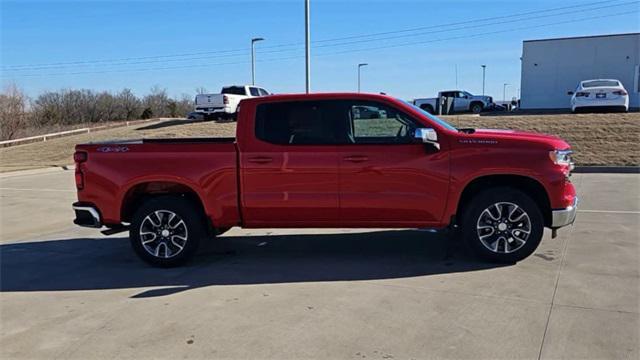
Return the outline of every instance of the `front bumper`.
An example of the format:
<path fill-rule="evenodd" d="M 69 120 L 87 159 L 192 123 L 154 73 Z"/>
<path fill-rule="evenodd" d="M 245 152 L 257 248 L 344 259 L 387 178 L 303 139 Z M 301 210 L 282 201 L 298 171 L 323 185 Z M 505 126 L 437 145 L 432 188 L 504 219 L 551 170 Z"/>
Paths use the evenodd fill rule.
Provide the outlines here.
<path fill-rule="evenodd" d="M 101 228 L 103 224 L 102 223 L 100 214 L 98 210 L 93 206 L 88 204 L 78 203 L 73 203 L 72 207 L 75 213 L 76 218 L 74 220 L 74 224 L 85 227 L 97 228 Z"/>
<path fill-rule="evenodd" d="M 555 229 L 570 225 L 575 221 L 579 200 L 577 196 L 574 199 L 574 200 L 572 205 L 564 209 L 552 210 L 552 223 L 551 228 Z"/>

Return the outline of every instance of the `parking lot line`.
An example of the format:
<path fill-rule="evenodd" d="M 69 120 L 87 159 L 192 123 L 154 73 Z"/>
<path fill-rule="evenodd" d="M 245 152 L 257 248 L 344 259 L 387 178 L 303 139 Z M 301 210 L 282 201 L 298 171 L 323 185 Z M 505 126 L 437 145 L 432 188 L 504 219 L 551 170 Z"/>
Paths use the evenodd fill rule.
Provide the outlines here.
<path fill-rule="evenodd" d="M 617 210 L 578 210 L 578 212 L 587 213 L 602 213 L 621 214 L 640 214 L 640 211 L 635 211 Z"/>

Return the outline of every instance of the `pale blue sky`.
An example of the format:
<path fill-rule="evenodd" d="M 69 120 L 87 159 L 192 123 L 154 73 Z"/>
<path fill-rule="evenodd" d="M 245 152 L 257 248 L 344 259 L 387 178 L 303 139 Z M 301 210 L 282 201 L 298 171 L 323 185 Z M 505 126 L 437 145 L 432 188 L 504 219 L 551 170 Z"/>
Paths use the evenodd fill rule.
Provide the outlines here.
<path fill-rule="evenodd" d="M 2 1 L 1 25 L 2 85 L 14 82 L 32 97 L 43 91 L 65 88 L 85 88 L 116 91 L 126 87 L 143 96 L 154 84 L 166 89 L 173 95 L 194 95 L 198 86 L 215 93 L 222 85 L 250 83 L 249 41 L 251 37 L 263 37 L 267 40 L 258 44 L 257 83 L 276 93 L 304 91 L 304 0 L 222 1 Z M 520 59 L 523 40 L 531 39 L 632 32 L 639 31 L 639 2 L 634 0 L 600 1 L 502 1 L 480 0 L 449 1 L 348 1 L 312 0 L 312 91 L 354 91 L 356 87 L 356 63 L 365 62 L 371 64 L 363 70 L 362 91 L 375 92 L 381 91 L 407 99 L 434 95 L 438 90 L 456 87 L 456 65 L 458 70 L 458 88 L 481 94 L 482 78 L 481 64 L 487 64 L 487 94 L 502 98 L 503 83 L 513 84 L 508 90 L 508 97 L 515 95 L 520 81 Z M 363 36 L 376 33 L 388 33 L 375 36 Z M 395 32 L 415 28 L 420 30 Z"/>

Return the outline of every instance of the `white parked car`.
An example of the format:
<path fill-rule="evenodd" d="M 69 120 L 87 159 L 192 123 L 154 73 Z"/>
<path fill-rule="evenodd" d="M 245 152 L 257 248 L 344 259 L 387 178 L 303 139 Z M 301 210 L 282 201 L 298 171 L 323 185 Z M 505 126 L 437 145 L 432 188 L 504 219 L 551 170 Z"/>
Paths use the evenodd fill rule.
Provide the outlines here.
<path fill-rule="evenodd" d="M 594 79 L 592 80 L 585 80 L 580 82 L 575 91 L 568 92 L 569 95 L 572 95 L 571 102 L 571 108 L 574 113 L 588 108 L 593 109 L 609 109 L 628 112 L 629 104 L 629 98 L 628 93 L 620 81 L 613 79 Z"/>
<path fill-rule="evenodd" d="M 197 94 L 195 100 L 195 111 L 202 114 L 207 119 L 235 119 L 238 105 L 242 99 L 253 97 L 270 95 L 267 91 L 260 87 L 249 85 L 235 85 L 223 87 L 220 94 Z"/>

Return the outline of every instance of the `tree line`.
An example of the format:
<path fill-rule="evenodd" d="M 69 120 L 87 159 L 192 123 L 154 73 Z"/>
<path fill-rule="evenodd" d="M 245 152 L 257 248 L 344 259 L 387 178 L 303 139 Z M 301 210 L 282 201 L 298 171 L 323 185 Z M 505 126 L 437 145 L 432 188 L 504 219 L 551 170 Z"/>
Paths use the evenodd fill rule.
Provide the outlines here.
<path fill-rule="evenodd" d="M 14 85 L 8 85 L 0 95 L 0 140 L 7 140 L 41 133 L 45 129 L 61 129 L 76 127 L 80 125 L 90 126 L 97 123 L 163 117 L 184 117 L 194 106 L 192 97 L 185 95 L 179 98 L 173 98 L 169 96 L 166 89 L 158 87 L 153 87 L 148 94 L 141 97 L 136 96 L 130 89 L 124 89 L 116 93 L 86 89 L 66 89 L 54 91 L 47 91 L 32 99 L 25 95 L 23 91 Z"/>

